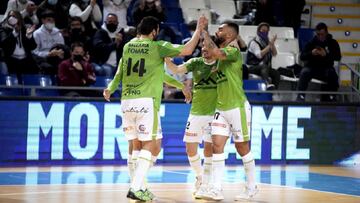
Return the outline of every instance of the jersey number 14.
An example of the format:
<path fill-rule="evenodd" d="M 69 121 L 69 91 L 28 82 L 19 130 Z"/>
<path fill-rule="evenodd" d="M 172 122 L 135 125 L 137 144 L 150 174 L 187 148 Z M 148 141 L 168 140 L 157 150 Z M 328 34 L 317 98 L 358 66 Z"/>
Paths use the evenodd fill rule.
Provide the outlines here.
<path fill-rule="evenodd" d="M 139 77 L 141 77 L 146 73 L 145 66 L 145 59 L 143 58 L 139 59 L 141 60 L 136 61 L 136 62 L 133 66 L 132 59 L 133 58 L 129 58 L 128 60 L 127 67 L 127 76 L 130 76 L 131 72 L 134 72 L 139 74 Z"/>

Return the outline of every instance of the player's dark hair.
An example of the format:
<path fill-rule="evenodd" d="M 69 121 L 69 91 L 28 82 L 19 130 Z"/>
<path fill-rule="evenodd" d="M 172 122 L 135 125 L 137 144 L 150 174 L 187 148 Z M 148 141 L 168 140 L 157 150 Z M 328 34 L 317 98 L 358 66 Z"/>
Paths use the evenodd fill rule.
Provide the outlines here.
<path fill-rule="evenodd" d="M 159 26 L 159 20 L 157 18 L 150 16 L 143 18 L 138 26 L 138 34 L 145 35 L 149 35 L 153 30 L 157 30 Z"/>
<path fill-rule="evenodd" d="M 221 24 L 226 24 L 228 26 L 232 29 L 233 29 L 233 30 L 237 36 L 239 33 L 239 26 L 235 23 L 231 21 L 225 21 Z"/>

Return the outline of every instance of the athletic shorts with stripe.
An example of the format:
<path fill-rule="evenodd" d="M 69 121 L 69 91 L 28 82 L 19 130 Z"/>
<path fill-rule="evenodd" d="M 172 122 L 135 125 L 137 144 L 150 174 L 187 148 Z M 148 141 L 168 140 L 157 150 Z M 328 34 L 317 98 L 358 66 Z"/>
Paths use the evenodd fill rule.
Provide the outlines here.
<path fill-rule="evenodd" d="M 123 115 L 122 116 L 122 120 L 123 130 L 127 140 L 139 139 L 141 141 L 149 141 L 155 139 L 162 139 L 162 133 L 159 113 L 156 111 L 154 111 L 154 102 L 152 98 L 139 98 L 137 99 L 127 99 L 122 101 L 121 106 L 122 111 Z"/>
<path fill-rule="evenodd" d="M 212 135 L 231 136 L 232 134 L 234 142 L 242 142 L 250 140 L 250 134 L 251 112 L 251 108 L 250 104 L 246 101 L 243 107 L 240 107 L 225 111 L 216 110 L 213 120 L 211 124 L 212 130 Z"/>
<path fill-rule="evenodd" d="M 191 143 L 202 143 L 202 141 L 208 142 L 212 143 L 211 134 L 211 123 L 213 119 L 213 116 L 206 115 L 202 116 L 196 115 L 192 115 L 190 114 L 187 121 L 185 133 L 183 140 L 184 142 Z"/>

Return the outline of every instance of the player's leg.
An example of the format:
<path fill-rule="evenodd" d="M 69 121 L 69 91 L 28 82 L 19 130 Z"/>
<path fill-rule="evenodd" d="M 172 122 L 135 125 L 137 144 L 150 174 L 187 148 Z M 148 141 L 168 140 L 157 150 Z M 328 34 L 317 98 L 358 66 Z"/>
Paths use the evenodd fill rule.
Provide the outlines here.
<path fill-rule="evenodd" d="M 244 107 L 237 108 L 232 115 L 234 123 L 232 123 L 233 129 L 234 140 L 236 149 L 239 154 L 242 158 L 242 160 L 244 167 L 246 179 L 246 185 L 244 191 L 241 195 L 235 197 L 235 200 L 240 200 L 244 198 L 250 198 L 254 196 L 258 191 L 255 180 L 255 161 L 252 154 L 250 150 L 250 143 L 249 145 L 250 137 L 250 130 L 251 112 L 251 108 L 248 102 L 245 102 Z"/>
<path fill-rule="evenodd" d="M 222 112 L 218 111 L 215 114 L 214 119 L 211 125 L 212 129 L 212 153 L 213 151 L 212 158 L 212 174 L 211 183 L 212 187 L 209 191 L 207 197 L 211 198 L 215 200 L 220 200 L 224 199 L 222 192 L 222 182 L 225 170 L 225 161 L 224 148 L 228 138 L 229 132 L 229 126 Z"/>
<path fill-rule="evenodd" d="M 199 189 L 202 182 L 202 173 L 201 158 L 199 154 L 198 153 L 198 147 L 201 142 L 202 142 L 202 137 L 204 125 L 204 116 L 200 116 L 192 115 L 190 113 L 186 126 L 185 134 L 183 140 L 186 144 L 186 152 L 188 157 L 189 163 L 196 176 L 195 187 L 195 194 L 198 190 Z M 207 123 L 205 123 L 206 127 Z"/>
<path fill-rule="evenodd" d="M 131 156 L 131 165 L 128 164 L 128 169 L 129 167 L 131 182 L 133 179 L 133 177 L 135 172 L 136 164 L 139 153 L 141 149 L 141 143 L 138 139 L 134 139 L 129 141 L 129 151 L 130 149 L 130 144 L 132 149 Z"/>

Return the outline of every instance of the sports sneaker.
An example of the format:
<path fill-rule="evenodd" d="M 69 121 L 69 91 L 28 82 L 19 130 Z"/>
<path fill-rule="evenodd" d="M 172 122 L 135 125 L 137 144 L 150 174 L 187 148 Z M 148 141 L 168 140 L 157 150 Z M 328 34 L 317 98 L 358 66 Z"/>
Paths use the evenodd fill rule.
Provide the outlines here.
<path fill-rule="evenodd" d="M 223 200 L 224 198 L 224 197 L 221 190 L 213 187 L 211 189 L 210 187 L 204 195 L 203 193 L 203 199 L 211 199 L 217 201 Z"/>
<path fill-rule="evenodd" d="M 256 195 L 259 190 L 257 186 L 254 187 L 256 188 L 251 189 L 246 186 L 242 194 L 235 197 L 235 201 L 240 201 L 246 199 L 250 199 L 254 196 Z"/>
<path fill-rule="evenodd" d="M 195 187 L 195 191 L 198 191 L 202 183 L 202 176 L 197 176 L 196 178 Z"/>
<path fill-rule="evenodd" d="M 194 194 L 195 199 L 200 199 L 204 198 L 207 193 L 208 193 L 209 187 L 206 185 L 202 184 L 200 187 Z"/>
<path fill-rule="evenodd" d="M 135 191 L 131 188 L 130 189 L 127 194 L 127 198 L 134 199 L 132 200 L 146 201 L 150 201 L 152 200 L 148 193 L 145 193 L 145 192 L 141 190 Z"/>
<path fill-rule="evenodd" d="M 150 200 L 154 200 L 156 198 L 154 194 L 146 188 L 144 191 L 144 193 L 145 193 L 152 199 Z"/>

